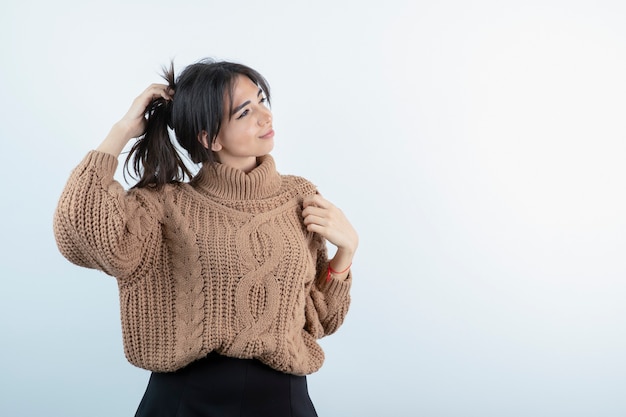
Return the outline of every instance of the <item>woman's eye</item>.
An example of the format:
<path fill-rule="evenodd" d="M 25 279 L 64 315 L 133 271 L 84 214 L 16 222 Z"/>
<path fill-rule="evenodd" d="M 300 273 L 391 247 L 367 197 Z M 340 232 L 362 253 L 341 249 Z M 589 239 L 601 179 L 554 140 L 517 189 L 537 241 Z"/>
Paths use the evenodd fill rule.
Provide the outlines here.
<path fill-rule="evenodd" d="M 249 110 L 250 109 L 247 109 L 243 111 L 237 118 L 238 119 L 240 119 L 244 117 L 248 114 Z"/>

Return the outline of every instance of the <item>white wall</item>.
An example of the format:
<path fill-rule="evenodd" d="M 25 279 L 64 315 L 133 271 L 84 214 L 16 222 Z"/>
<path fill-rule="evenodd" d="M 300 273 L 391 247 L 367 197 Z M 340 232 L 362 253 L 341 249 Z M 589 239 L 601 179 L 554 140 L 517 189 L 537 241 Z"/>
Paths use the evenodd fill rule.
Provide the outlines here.
<path fill-rule="evenodd" d="M 51 232 L 52 211 L 70 170 L 107 132 L 145 85 L 157 81 L 159 68 L 173 57 L 178 68 L 206 56 L 240 61 L 261 70 L 273 87 L 278 170 L 307 177 L 348 214 L 361 234 L 361 247 L 354 265 L 353 308 L 342 331 L 322 342 L 328 357 L 325 367 L 308 380 L 320 416 L 550 416 L 626 416 L 626 164 L 626 99 L 626 6 L 621 1 L 349 1 L 129 2 L 15 1 L 0 6 L 0 160 L 4 175 L 1 209 L 0 294 L 0 415 L 66 417 L 133 415 L 149 374 L 128 364 L 123 357 L 115 281 L 104 274 L 75 267 L 59 256 Z"/>

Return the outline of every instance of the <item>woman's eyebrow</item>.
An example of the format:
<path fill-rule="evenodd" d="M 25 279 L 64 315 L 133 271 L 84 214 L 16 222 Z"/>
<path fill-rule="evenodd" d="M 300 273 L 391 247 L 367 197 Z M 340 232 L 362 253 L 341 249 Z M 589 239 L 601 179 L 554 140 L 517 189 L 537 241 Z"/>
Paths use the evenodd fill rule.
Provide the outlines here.
<path fill-rule="evenodd" d="M 248 100 L 234 108 L 231 113 L 231 117 L 233 115 L 246 106 L 252 101 Z M 257 94 L 257 97 L 261 95 L 263 92 L 263 91 L 260 87 Z"/>

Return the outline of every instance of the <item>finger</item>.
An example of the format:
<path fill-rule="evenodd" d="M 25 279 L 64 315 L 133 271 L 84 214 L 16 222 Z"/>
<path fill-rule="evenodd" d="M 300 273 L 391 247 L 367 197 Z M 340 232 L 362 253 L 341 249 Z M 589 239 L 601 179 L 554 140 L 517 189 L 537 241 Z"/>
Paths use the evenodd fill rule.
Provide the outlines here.
<path fill-rule="evenodd" d="M 316 206 L 311 205 L 303 209 L 302 213 L 303 217 L 305 217 L 311 215 L 319 216 L 321 217 L 325 215 L 327 210 Z"/>
<path fill-rule="evenodd" d="M 314 196 L 312 195 L 308 195 L 310 196 L 305 196 L 302 203 L 304 209 L 305 208 L 312 206 L 314 204 L 313 199 Z"/>
<path fill-rule="evenodd" d="M 323 236 L 321 237 L 326 237 L 324 233 L 325 230 L 324 227 L 314 223 L 313 223 L 306 226 L 307 231 L 317 233 L 321 235 Z"/>
<path fill-rule="evenodd" d="M 330 203 L 319 194 L 315 194 L 317 195 L 311 195 L 306 197 L 303 201 L 303 205 L 305 208 L 310 206 L 314 206 L 323 208 L 327 208 L 330 207 Z"/>
<path fill-rule="evenodd" d="M 304 224 L 308 226 L 308 225 L 315 224 L 320 226 L 324 226 L 324 227 L 328 225 L 328 221 L 325 218 L 313 215 L 307 215 L 303 220 Z"/>
<path fill-rule="evenodd" d="M 167 85 L 163 84 L 151 84 L 144 92 L 144 97 L 149 98 L 150 101 L 160 98 L 163 98 L 167 100 L 171 100 L 175 91 Z"/>

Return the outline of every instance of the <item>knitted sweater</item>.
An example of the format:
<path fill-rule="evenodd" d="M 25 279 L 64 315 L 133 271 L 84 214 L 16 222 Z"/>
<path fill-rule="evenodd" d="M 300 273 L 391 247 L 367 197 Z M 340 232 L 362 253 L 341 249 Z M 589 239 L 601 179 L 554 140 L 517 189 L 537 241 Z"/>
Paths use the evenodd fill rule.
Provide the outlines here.
<path fill-rule="evenodd" d="M 54 218 L 54 233 L 60 252 L 70 261 L 81 266 L 98 269 L 118 279 L 124 348 L 127 359 L 134 365 L 151 371 L 164 372 L 177 370 L 212 351 L 236 358 L 256 358 L 279 371 L 301 375 L 313 373 L 321 367 L 325 355 L 316 340 L 335 331 L 343 321 L 348 309 L 351 275 L 344 281 L 324 279 L 328 263 L 325 240 L 305 229 L 301 215 L 303 197 L 317 192 L 315 187 L 303 178 L 278 174 L 271 156 L 261 158 L 259 166 L 248 173 L 220 164 L 205 167 L 188 183 L 169 184 L 159 190 L 143 188 L 126 191 L 113 177 L 118 161 L 113 155 L 92 150 L 72 173 L 62 194 Z"/>

